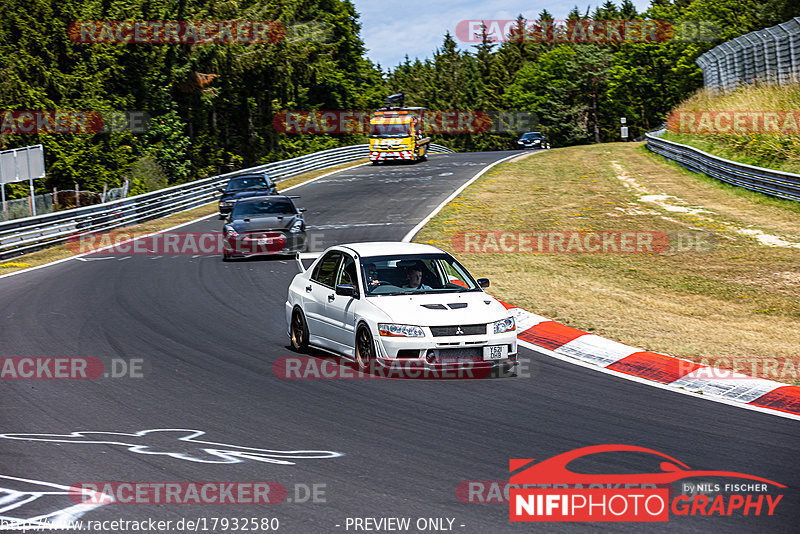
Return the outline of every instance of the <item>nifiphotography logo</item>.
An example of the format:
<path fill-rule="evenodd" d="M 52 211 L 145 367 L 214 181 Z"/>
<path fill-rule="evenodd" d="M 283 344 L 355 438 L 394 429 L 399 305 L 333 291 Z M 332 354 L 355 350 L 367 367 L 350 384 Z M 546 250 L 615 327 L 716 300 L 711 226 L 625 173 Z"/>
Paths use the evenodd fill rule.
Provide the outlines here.
<path fill-rule="evenodd" d="M 752 475 L 729 471 L 695 470 L 676 459 L 655 450 L 630 445 L 609 444 L 579 448 L 539 462 L 532 459 L 509 459 L 510 479 L 509 519 L 513 522 L 620 522 L 668 522 L 671 511 L 674 516 L 714 516 L 772 516 L 784 495 L 767 493 L 769 486 L 787 488 L 780 483 Z M 570 470 L 568 464 L 591 455 L 610 452 L 617 453 L 624 452 L 654 455 L 660 460 L 660 471 L 649 473 L 617 474 L 585 474 Z M 671 497 L 669 484 L 680 482 L 682 492 Z M 708 483 L 708 477 L 740 480 L 721 483 Z M 700 476 L 704 482 L 682 482 Z M 716 493 L 717 495 L 694 493 L 699 489 Z"/>

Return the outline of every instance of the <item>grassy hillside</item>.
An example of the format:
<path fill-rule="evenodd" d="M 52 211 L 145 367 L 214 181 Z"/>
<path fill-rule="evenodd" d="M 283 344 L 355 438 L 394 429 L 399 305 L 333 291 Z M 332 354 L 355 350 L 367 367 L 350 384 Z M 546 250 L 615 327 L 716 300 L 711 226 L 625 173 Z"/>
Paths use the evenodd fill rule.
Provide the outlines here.
<path fill-rule="evenodd" d="M 800 204 L 766 197 L 689 172 L 649 152 L 639 143 L 615 143 L 550 150 L 499 166 L 483 176 L 440 212 L 415 239 L 453 251 L 474 275 L 491 278 L 490 292 L 499 298 L 559 322 L 631 345 L 730 369 L 735 364 L 740 372 L 798 384 L 800 303 Z M 536 235 L 557 236 L 636 232 L 642 235 L 669 237 L 669 246 L 633 254 L 611 249 L 592 252 L 582 251 L 583 239 L 571 250 L 567 237 L 553 250 L 538 246 Z M 458 232 L 497 232 L 498 241 L 479 240 L 479 246 L 465 250 L 465 241 Z M 505 233 L 523 232 L 532 236 L 525 250 L 515 248 L 516 238 L 499 239 Z"/>
<path fill-rule="evenodd" d="M 731 133 L 688 133 L 675 131 L 680 123 L 676 122 L 665 135 L 666 139 L 693 146 L 721 157 L 744 163 L 796 173 L 800 174 L 800 131 L 790 128 L 784 133 L 774 133 L 752 132 L 735 134 Z M 676 115 L 683 112 L 726 111 L 764 112 L 800 112 L 800 83 L 787 86 L 750 85 L 727 94 L 715 94 L 705 89 L 698 92 L 672 111 Z"/>

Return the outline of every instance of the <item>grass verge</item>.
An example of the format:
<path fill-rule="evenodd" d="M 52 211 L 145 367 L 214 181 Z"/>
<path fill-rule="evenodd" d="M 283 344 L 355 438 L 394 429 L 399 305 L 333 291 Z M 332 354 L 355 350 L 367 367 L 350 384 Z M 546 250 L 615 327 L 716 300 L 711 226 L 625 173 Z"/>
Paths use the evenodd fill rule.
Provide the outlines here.
<path fill-rule="evenodd" d="M 562 323 L 641 348 L 770 379 L 799 384 L 800 261 L 800 222 L 796 203 L 744 195 L 674 165 L 630 142 L 543 151 L 519 162 L 504 163 L 483 176 L 446 207 L 414 239 L 453 251 L 475 275 L 492 279 L 492 293 L 499 298 Z M 669 250 L 659 253 L 516 252 L 502 253 L 490 246 L 481 251 L 462 252 L 457 232 L 495 231 L 499 232 L 592 232 L 637 231 L 673 237 Z M 675 236 L 701 236 L 703 246 L 676 247 Z"/>
<path fill-rule="evenodd" d="M 746 120 L 739 128 L 729 122 L 721 121 L 718 126 L 714 120 L 704 124 L 699 121 L 695 124 L 697 133 L 680 132 L 679 121 L 664 134 L 665 139 L 692 146 L 723 158 L 751 165 L 800 174 L 800 125 L 795 121 L 781 122 L 784 132 L 764 132 L 763 128 L 768 128 L 762 115 L 753 126 Z M 673 110 L 677 117 L 682 113 L 723 111 L 728 112 L 786 112 L 797 115 L 800 98 L 800 83 L 782 86 L 754 84 L 723 94 L 702 89 Z M 709 131 L 716 128 L 732 130 L 731 132 Z M 736 127 L 740 133 L 732 133 Z"/>

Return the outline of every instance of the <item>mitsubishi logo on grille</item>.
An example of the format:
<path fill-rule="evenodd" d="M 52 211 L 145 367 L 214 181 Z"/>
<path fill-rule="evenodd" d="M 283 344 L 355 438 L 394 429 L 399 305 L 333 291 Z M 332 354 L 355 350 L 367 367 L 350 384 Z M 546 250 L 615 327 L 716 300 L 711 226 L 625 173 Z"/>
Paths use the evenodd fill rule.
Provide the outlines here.
<path fill-rule="evenodd" d="M 458 325 L 455 334 L 458 335 L 463 335 L 464 333 L 461 327 L 459 326 Z"/>

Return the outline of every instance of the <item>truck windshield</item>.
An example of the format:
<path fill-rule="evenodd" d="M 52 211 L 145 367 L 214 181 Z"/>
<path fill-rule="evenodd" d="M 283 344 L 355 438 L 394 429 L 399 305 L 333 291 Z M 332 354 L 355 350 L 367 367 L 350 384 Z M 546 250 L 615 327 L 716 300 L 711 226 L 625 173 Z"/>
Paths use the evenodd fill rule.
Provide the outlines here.
<path fill-rule="evenodd" d="M 397 138 L 408 137 L 410 134 L 410 124 L 406 123 L 407 124 L 370 124 L 370 137 L 375 138 Z"/>

